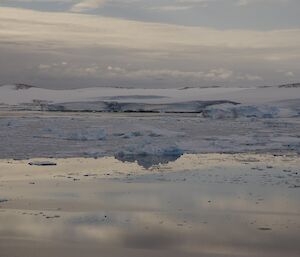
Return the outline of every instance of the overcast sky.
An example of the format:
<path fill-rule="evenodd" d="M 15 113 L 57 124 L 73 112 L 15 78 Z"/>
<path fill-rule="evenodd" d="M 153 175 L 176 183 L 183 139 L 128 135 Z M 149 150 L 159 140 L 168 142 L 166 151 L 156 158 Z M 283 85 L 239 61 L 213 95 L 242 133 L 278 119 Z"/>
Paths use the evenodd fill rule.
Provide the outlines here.
<path fill-rule="evenodd" d="M 300 0 L 294 0 L 82 0 L 0 0 L 0 84 L 13 83 L 28 83 L 43 87 L 54 88 L 73 88 L 93 86 L 173 87 L 194 86 L 199 87 L 219 85 L 224 86 L 243 86 L 270 85 L 300 81 Z"/>

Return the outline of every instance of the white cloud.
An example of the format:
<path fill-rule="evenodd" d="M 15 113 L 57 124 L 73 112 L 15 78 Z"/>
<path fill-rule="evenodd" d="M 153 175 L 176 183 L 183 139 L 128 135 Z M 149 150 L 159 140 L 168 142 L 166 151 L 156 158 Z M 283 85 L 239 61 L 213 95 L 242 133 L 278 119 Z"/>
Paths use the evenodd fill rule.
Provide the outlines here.
<path fill-rule="evenodd" d="M 193 8 L 193 6 L 187 5 L 182 6 L 178 5 L 167 5 L 163 6 L 157 6 L 149 8 L 150 10 L 159 11 L 181 11 L 188 10 Z"/>
<path fill-rule="evenodd" d="M 243 75 L 239 75 L 235 78 L 238 80 L 242 80 L 255 81 L 261 81 L 264 79 L 261 76 L 249 74 L 245 74 Z"/>
<path fill-rule="evenodd" d="M 157 11 L 184 11 L 189 10 L 195 7 L 195 6 L 200 7 L 207 7 L 210 2 L 213 2 L 217 0 L 178 0 L 176 1 L 171 1 L 171 2 L 167 4 L 163 4 L 152 6 L 149 9 Z"/>
<path fill-rule="evenodd" d="M 245 6 L 257 3 L 267 3 L 271 4 L 278 3 L 287 3 L 291 1 L 289 0 L 237 0 L 237 5 L 240 6 Z"/>
<path fill-rule="evenodd" d="M 76 5 L 73 5 L 70 11 L 75 12 L 82 12 L 98 8 L 106 2 L 105 0 L 86 0 L 75 4 Z"/>
<path fill-rule="evenodd" d="M 293 72 L 289 71 L 284 74 L 288 77 L 294 77 L 295 75 Z"/>
<path fill-rule="evenodd" d="M 76 65 L 67 65 L 63 63 L 53 63 L 49 64 L 40 64 L 38 67 L 40 72 L 49 74 L 54 73 L 59 73 L 74 77 L 79 77 L 110 78 L 124 78 L 133 80 L 152 79 L 159 79 L 201 82 L 201 81 L 224 82 L 233 80 L 254 81 L 259 81 L 263 79 L 259 76 L 239 73 L 223 68 L 219 68 L 200 71 L 186 71 L 170 69 L 128 69 L 121 67 L 108 65 L 107 67 L 100 66 L 95 64 L 86 66 Z"/>
<path fill-rule="evenodd" d="M 91 10 L 96 9 L 102 6 L 107 3 L 118 5 L 123 4 L 136 4 L 138 3 L 145 8 L 150 10 L 161 11 L 184 11 L 189 10 L 196 7 L 206 7 L 210 4 L 216 2 L 232 4 L 232 2 L 239 6 L 247 6 L 252 4 L 265 3 L 273 4 L 276 3 L 289 3 L 291 0 L 235 0 L 230 1 L 226 0 L 175 0 L 163 1 L 160 3 L 153 3 L 143 0 L 81 0 L 73 5 L 70 10 L 72 12 L 85 12 Z M 42 1 L 40 0 L 24 0 L 27 1 Z M 65 0 L 66 2 L 70 2 L 70 0 Z M 50 0 L 53 1 L 60 1 L 58 0 Z"/>

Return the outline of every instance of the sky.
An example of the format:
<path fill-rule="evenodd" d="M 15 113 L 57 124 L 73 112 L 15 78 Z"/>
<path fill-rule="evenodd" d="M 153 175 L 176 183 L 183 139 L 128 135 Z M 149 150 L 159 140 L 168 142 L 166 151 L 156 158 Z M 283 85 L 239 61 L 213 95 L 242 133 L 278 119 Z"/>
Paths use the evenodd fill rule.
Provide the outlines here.
<path fill-rule="evenodd" d="M 41 87 L 57 89 L 102 86 L 135 87 L 155 88 L 182 87 L 238 86 L 242 87 L 276 85 L 287 83 L 300 82 L 300 0 L 294 0 L 82 0 L 0 0 L 0 84 L 25 83 Z"/>

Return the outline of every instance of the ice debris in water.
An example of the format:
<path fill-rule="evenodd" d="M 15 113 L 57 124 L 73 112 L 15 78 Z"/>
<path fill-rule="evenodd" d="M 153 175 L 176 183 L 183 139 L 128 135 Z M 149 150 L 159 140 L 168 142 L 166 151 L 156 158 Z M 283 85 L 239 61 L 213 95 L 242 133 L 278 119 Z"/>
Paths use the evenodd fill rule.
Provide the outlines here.
<path fill-rule="evenodd" d="M 28 164 L 32 166 L 54 166 L 58 165 L 54 162 L 46 161 L 38 161 L 34 162 L 29 162 Z"/>
<path fill-rule="evenodd" d="M 137 137 L 143 136 L 142 132 L 138 131 L 132 131 L 134 132 L 130 132 L 128 133 L 123 135 L 122 137 L 127 139 Z"/>
<path fill-rule="evenodd" d="M 94 130 L 89 129 L 89 130 L 76 131 L 66 135 L 62 135 L 61 137 L 67 140 L 82 141 L 101 140 L 105 140 L 106 138 L 106 133 L 104 129 L 92 129 Z"/>
<path fill-rule="evenodd" d="M 286 117 L 290 117 L 296 115 L 293 111 L 288 109 L 280 108 L 273 106 L 248 106 L 244 105 L 234 106 L 230 104 L 226 104 L 222 105 L 210 107 L 207 107 L 203 112 L 203 117 L 207 118 L 218 119 L 244 118 L 249 118 L 253 117 L 258 118 L 271 118 Z"/>

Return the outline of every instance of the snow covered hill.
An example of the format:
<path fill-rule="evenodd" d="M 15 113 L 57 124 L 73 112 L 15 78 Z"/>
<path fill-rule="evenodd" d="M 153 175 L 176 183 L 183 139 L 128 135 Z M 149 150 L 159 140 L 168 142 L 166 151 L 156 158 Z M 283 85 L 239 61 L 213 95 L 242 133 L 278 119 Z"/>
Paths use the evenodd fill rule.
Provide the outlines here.
<path fill-rule="evenodd" d="M 40 88 L 22 84 L 15 85 L 5 85 L 0 87 L 0 109 L 11 110 L 30 110 L 53 111 L 85 111 L 108 112 L 156 112 L 179 113 L 205 113 L 206 117 L 218 118 L 222 117 L 253 116 L 269 117 L 287 115 L 297 115 L 300 108 L 300 87 L 295 84 L 275 87 L 253 88 L 193 88 L 171 89 L 149 89 L 107 88 L 103 87 L 67 90 L 52 90 Z"/>

